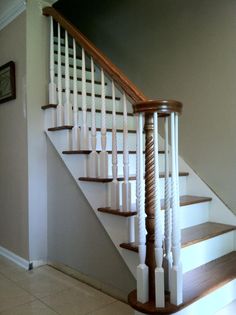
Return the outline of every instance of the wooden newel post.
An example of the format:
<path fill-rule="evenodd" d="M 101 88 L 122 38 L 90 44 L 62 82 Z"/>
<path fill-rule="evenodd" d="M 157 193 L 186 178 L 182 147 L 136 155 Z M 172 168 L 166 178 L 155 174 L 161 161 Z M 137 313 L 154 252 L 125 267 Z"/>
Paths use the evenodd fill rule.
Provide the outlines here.
<path fill-rule="evenodd" d="M 154 184 L 155 186 L 154 167 L 154 152 L 153 148 L 154 144 L 153 133 L 153 114 L 145 113 L 145 123 L 144 127 L 145 135 L 145 202 L 146 224 L 146 228 L 147 232 L 146 239 L 146 260 L 145 262 L 149 269 L 149 300 L 154 300 L 155 296 L 155 269 L 156 265 L 155 260 L 155 252 L 154 235 L 155 231 L 154 227 L 155 203 L 155 191 Z"/>
<path fill-rule="evenodd" d="M 139 102 L 133 105 L 134 113 L 144 116 L 145 152 L 145 172 L 144 176 L 145 180 L 145 209 L 146 217 L 145 221 L 146 231 L 146 251 L 145 264 L 148 271 L 148 292 L 149 302 L 143 302 L 138 300 L 136 291 L 131 292 L 128 299 L 131 306 L 143 313 L 154 313 L 164 308 L 165 310 L 165 293 L 163 259 L 165 255 L 162 245 L 164 232 L 162 229 L 161 215 L 160 196 L 159 170 L 158 149 L 158 118 L 167 117 L 176 117 L 182 112 L 182 103 L 171 100 L 158 100 L 152 101 Z M 175 137 L 177 137 L 177 118 L 176 123 L 171 127 L 174 131 Z M 178 224 L 174 223 L 173 227 L 176 236 L 178 234 Z M 178 217 L 178 201 L 175 197 L 176 201 L 176 210 L 174 218 Z M 177 183 L 173 194 L 178 197 L 178 186 Z M 174 181 L 178 182 L 178 174 L 176 173 L 177 167 L 174 173 L 175 177 Z M 178 166 L 177 157 L 177 151 L 175 152 L 174 160 Z M 177 250 L 178 243 L 175 247 L 173 247 L 175 258 Z M 141 287 L 139 283 L 139 296 L 142 296 Z M 177 147 L 175 139 L 174 147 Z M 170 229 L 170 222 L 167 222 Z M 178 305 L 178 303 L 173 304 Z"/>

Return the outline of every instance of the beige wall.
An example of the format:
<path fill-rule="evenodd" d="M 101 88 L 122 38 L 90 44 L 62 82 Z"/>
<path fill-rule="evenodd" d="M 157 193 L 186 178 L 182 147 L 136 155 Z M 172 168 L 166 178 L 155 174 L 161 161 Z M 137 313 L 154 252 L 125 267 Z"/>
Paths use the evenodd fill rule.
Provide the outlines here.
<path fill-rule="evenodd" d="M 0 104 L 0 195 L 0 246 L 4 247 L 22 257 L 28 260 L 28 206 L 27 183 L 27 132 L 26 109 L 25 83 L 26 69 L 26 14 L 23 13 L 12 22 L 0 31 L 0 65 L 13 60 L 16 66 L 16 87 L 17 99 L 6 103 Z"/>
<path fill-rule="evenodd" d="M 44 113 L 40 107 L 48 103 L 48 76 L 49 68 L 48 64 L 49 56 L 48 46 L 49 42 L 49 19 L 42 15 L 42 7 L 49 5 L 45 2 L 40 0 L 27 1 L 27 31 L 26 35 L 27 55 L 27 118 L 28 133 L 27 135 L 28 141 L 28 178 L 29 200 L 29 250 L 30 260 L 35 260 L 46 261 L 47 257 L 47 167 L 46 144 L 46 137 L 44 133 Z"/>
<path fill-rule="evenodd" d="M 220 197 L 236 214 L 236 125 L 235 121 L 236 111 L 236 0 L 183 0 L 179 1 L 167 0 L 147 0 L 103 1 L 99 2 L 103 5 L 103 10 L 95 10 L 85 2 L 80 19 L 74 20 L 85 33 L 124 71 L 133 82 L 137 84 L 146 95 L 151 98 L 172 98 L 182 101 L 184 105 L 184 111 L 180 123 L 180 153 L 189 164 L 199 175 Z"/>

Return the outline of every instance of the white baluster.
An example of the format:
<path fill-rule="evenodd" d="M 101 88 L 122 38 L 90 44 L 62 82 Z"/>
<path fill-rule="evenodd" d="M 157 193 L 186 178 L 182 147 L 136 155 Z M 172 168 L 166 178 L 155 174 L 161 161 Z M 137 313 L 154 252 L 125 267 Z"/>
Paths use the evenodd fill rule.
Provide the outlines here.
<path fill-rule="evenodd" d="M 154 158 L 155 194 L 155 257 L 156 261 L 155 278 L 155 285 L 156 291 L 155 293 L 156 307 L 161 307 L 161 308 L 165 307 L 164 280 L 164 270 L 162 266 L 163 262 L 163 251 L 162 244 L 163 236 L 162 238 L 163 232 L 161 216 L 160 190 L 159 172 L 158 137 L 158 115 L 156 112 L 153 114 L 154 124 Z"/>
<path fill-rule="evenodd" d="M 59 22 L 58 25 L 58 67 L 57 65 L 58 69 L 58 97 L 57 116 L 57 126 L 61 126 L 64 125 L 64 108 L 62 102 L 62 82 L 61 63 L 61 30 Z"/>
<path fill-rule="evenodd" d="M 183 301 L 183 285 L 182 266 L 180 258 L 181 252 L 181 234 L 179 218 L 179 191 L 178 193 L 179 186 L 178 182 L 179 178 L 178 169 L 178 147 L 177 149 L 178 142 L 176 140 L 178 136 L 178 118 L 177 114 L 173 113 L 171 115 L 171 140 L 172 166 L 172 252 L 173 262 L 171 272 L 171 285 L 170 289 L 171 293 L 171 303 L 177 305 L 181 304 Z"/>
<path fill-rule="evenodd" d="M 69 32 L 65 31 L 65 94 L 64 113 L 64 121 L 65 125 L 71 125 L 72 108 L 70 100 L 70 86 L 69 67 L 69 52 L 68 37 L 68 33 Z M 67 130 L 67 150 L 71 150 L 72 146 L 72 142 L 71 131 L 69 130 Z"/>
<path fill-rule="evenodd" d="M 169 146 L 168 141 L 169 133 L 168 128 L 169 130 L 168 123 L 168 117 L 165 117 L 165 200 L 164 208 L 165 210 L 165 255 L 164 259 L 165 279 L 165 288 L 168 292 L 170 289 L 170 272 L 172 263 L 171 250 L 171 220 L 170 201 L 171 185 L 170 181 L 169 170 Z"/>
<path fill-rule="evenodd" d="M 92 151 L 89 155 L 88 158 L 88 162 L 87 173 L 89 177 L 97 178 L 98 176 L 98 154 L 96 151 L 96 117 L 95 98 L 95 92 L 94 73 L 94 62 L 92 56 L 91 59 L 91 77 L 92 91 L 91 95 L 92 95 L 91 118 L 92 116 L 91 136 L 91 143 Z"/>
<path fill-rule="evenodd" d="M 112 100 L 113 104 L 112 113 L 112 172 L 113 180 L 110 184 L 110 207 L 113 209 L 119 209 L 120 206 L 119 201 L 119 183 L 117 180 L 118 169 L 117 152 L 117 145 L 116 124 L 116 110 L 115 91 L 115 87 L 113 79 L 112 81 Z"/>
<path fill-rule="evenodd" d="M 73 120 L 72 139 L 72 149 L 75 150 L 79 150 L 80 130 L 80 129 L 78 125 L 78 104 L 77 78 L 77 64 L 76 47 L 76 43 L 74 38 L 73 41 Z"/>
<path fill-rule="evenodd" d="M 100 163 L 100 177 L 103 178 L 107 178 L 108 176 L 108 153 L 106 150 L 106 115 L 105 96 L 105 85 L 104 72 L 102 68 L 101 71 L 101 99 L 102 103 L 101 112 L 101 144 Z"/>
<path fill-rule="evenodd" d="M 65 100 L 64 111 L 65 125 L 71 125 L 71 111 L 70 94 L 70 87 L 69 68 L 69 55 L 68 38 L 68 34 L 66 30 L 65 33 Z"/>
<path fill-rule="evenodd" d="M 122 185 L 122 203 L 123 211 L 130 211 L 131 209 L 131 184 L 129 181 L 129 162 L 128 141 L 128 130 L 127 109 L 127 105 L 126 96 L 124 92 L 123 95 L 123 165 L 124 181 Z"/>
<path fill-rule="evenodd" d="M 56 105 L 57 103 L 57 97 L 55 80 L 54 65 L 54 40 L 53 23 L 53 19 L 51 16 L 50 21 L 50 62 L 49 69 L 50 73 L 49 92 L 49 104 Z M 47 128 L 56 126 L 56 112 L 55 108 L 49 108 L 45 113 L 45 127 Z"/>
<path fill-rule="evenodd" d="M 81 133 L 80 148 L 82 150 L 87 150 L 89 149 L 88 140 L 88 134 L 87 117 L 87 113 L 86 94 L 86 75 L 85 56 L 85 52 L 83 47 L 82 49 L 82 123 L 81 130 L 80 135 Z"/>
<path fill-rule="evenodd" d="M 50 17 L 50 74 L 49 93 L 49 104 L 57 104 L 57 100 L 56 87 L 55 80 L 54 61 L 54 36 L 53 23 L 53 19 L 54 18 Z"/>
<path fill-rule="evenodd" d="M 144 175 L 143 160 L 143 117 L 141 113 L 137 116 L 137 131 L 136 144 L 137 148 L 136 157 L 136 207 L 138 215 L 138 232 L 139 254 L 139 264 L 137 267 L 137 300 L 142 303 L 146 303 L 149 297 L 148 280 L 148 268 L 145 263 L 146 251 L 146 235 L 145 220 L 146 214 L 145 216 L 144 193 L 144 180 L 143 173 Z"/>

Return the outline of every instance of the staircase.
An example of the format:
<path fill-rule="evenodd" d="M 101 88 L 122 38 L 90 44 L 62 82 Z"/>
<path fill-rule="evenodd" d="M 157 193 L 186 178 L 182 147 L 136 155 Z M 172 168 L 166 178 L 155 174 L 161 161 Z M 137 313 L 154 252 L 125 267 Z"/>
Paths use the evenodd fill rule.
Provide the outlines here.
<path fill-rule="evenodd" d="M 223 203 L 178 155 L 178 118 L 182 110 L 182 104 L 176 101 L 157 100 L 150 101 L 92 44 L 69 22 L 53 8 L 47 6 L 42 13 L 50 18 L 50 67 L 49 104 L 42 106 L 45 116 L 45 132 L 88 201 L 95 213 L 130 270 L 137 279 L 137 289 L 130 293 L 128 300 L 137 314 L 175 314 L 207 315 L 214 314 L 236 299 L 236 231 L 236 218 Z M 163 136 L 158 135 L 158 126 L 160 121 L 164 121 L 165 129 Z"/>

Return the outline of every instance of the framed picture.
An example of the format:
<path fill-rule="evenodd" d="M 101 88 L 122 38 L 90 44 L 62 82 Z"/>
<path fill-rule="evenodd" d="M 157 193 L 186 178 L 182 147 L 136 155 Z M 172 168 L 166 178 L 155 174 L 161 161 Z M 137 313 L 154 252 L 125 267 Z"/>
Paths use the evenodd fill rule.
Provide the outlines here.
<path fill-rule="evenodd" d="M 0 67 L 0 103 L 3 103 L 16 98 L 15 78 L 15 63 L 12 61 L 9 62 Z"/>

